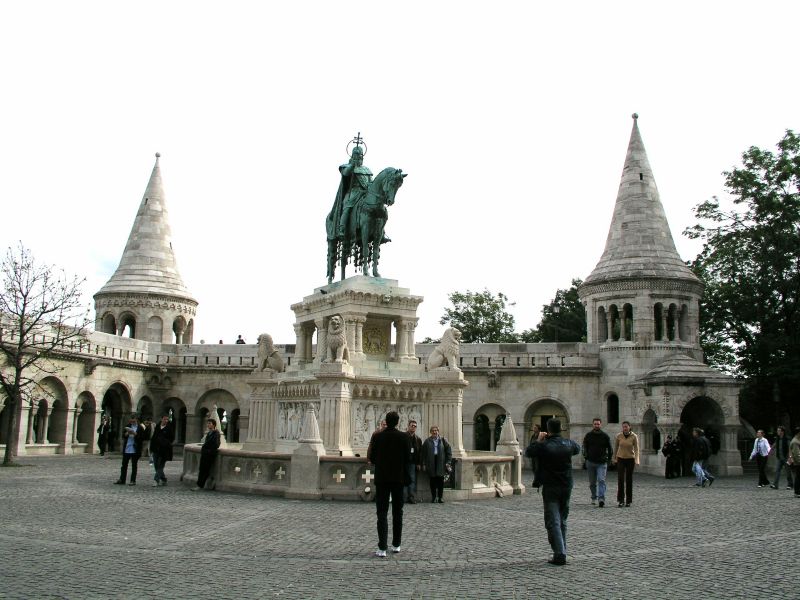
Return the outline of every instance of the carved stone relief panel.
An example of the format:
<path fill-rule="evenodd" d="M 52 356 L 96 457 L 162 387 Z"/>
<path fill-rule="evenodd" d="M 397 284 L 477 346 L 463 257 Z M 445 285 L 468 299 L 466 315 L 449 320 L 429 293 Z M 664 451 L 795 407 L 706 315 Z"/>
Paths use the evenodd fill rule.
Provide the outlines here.
<path fill-rule="evenodd" d="M 318 402 L 278 402 L 277 435 L 278 439 L 291 440 L 297 440 L 301 438 L 304 419 L 306 410 L 309 405 L 313 408 L 318 418 L 320 406 Z"/>
<path fill-rule="evenodd" d="M 400 417 L 398 430 L 406 431 L 409 420 L 417 421 L 419 431 L 424 431 L 423 425 L 421 421 L 422 415 L 422 405 L 416 404 L 406 404 L 375 402 L 353 402 L 352 409 L 352 446 L 357 447 L 364 447 L 368 446 L 372 433 L 376 430 L 387 413 L 393 410 L 397 411 Z"/>

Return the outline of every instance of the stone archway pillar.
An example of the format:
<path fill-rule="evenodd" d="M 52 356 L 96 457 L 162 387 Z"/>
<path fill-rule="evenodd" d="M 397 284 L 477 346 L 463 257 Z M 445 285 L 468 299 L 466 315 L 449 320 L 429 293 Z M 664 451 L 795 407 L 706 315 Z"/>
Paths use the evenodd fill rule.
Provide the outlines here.
<path fill-rule="evenodd" d="M 496 421 L 490 420 L 488 424 L 489 428 L 489 451 L 495 451 L 496 449 L 495 435 L 496 429 Z"/>
<path fill-rule="evenodd" d="M 28 410 L 22 410 L 22 418 L 27 420 L 24 429 L 27 431 L 25 439 L 25 444 L 33 444 L 35 440 L 33 428 L 34 418 L 33 418 L 38 409 L 38 400 L 33 400 Z M 19 431 L 23 431 L 23 424 L 19 423 Z"/>
<path fill-rule="evenodd" d="M 474 421 L 462 420 L 463 444 L 465 448 L 475 450 L 475 443 L 474 434 L 475 426 Z"/>

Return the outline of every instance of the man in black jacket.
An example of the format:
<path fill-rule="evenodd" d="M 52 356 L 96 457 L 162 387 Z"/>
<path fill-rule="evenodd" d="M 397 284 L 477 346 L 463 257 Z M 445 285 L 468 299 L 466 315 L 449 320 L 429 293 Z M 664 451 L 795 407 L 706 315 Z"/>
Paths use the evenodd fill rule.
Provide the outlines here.
<path fill-rule="evenodd" d="M 601 428 L 602 422 L 600 418 L 596 416 L 593 420 L 593 428 L 585 436 L 583 442 L 583 456 L 586 462 L 586 467 L 589 478 L 589 484 L 591 495 L 591 502 L 594 506 L 596 500 L 602 509 L 605 504 L 606 482 L 607 467 L 613 453 L 609 436 Z"/>
<path fill-rule="evenodd" d="M 173 426 L 169 419 L 169 414 L 162 415 L 160 424 L 156 425 L 151 436 L 150 449 L 152 459 L 155 473 L 154 478 L 153 487 L 167 484 L 167 479 L 164 473 L 164 468 L 167 461 L 171 461 L 173 457 L 173 450 L 172 446 L 175 436 Z"/>
<path fill-rule="evenodd" d="M 392 504 L 392 553 L 399 553 L 401 549 L 403 506 L 403 488 L 408 476 L 407 468 L 411 458 L 411 439 L 407 434 L 397 430 L 400 415 L 393 410 L 386 415 L 386 428 L 372 437 L 371 459 L 375 466 L 377 527 L 379 542 L 375 555 L 383 558 L 387 557 L 388 513 L 390 495 Z"/>
<path fill-rule="evenodd" d="M 142 452 L 142 446 L 145 436 L 145 429 L 139 423 L 136 415 L 132 415 L 127 426 L 123 428 L 122 464 L 119 478 L 114 484 L 121 485 L 125 484 L 127 475 L 128 465 L 130 462 L 131 468 L 130 486 L 136 485 L 138 462 Z"/>
<path fill-rule="evenodd" d="M 532 442 L 526 451 L 527 456 L 539 458 L 539 475 L 542 486 L 542 493 L 545 525 L 548 533 L 548 539 L 553 551 L 553 557 L 548 562 L 554 565 L 566 565 L 566 523 L 569 512 L 569 505 L 572 486 L 572 457 L 580 452 L 580 447 L 576 442 L 561 437 L 561 420 L 552 417 L 547 423 L 547 432 L 540 433 L 538 440 Z"/>
<path fill-rule="evenodd" d="M 692 470 L 696 475 L 696 487 L 705 487 L 707 482 L 709 486 L 713 484 L 715 478 L 710 473 L 707 469 L 707 462 L 710 456 L 711 446 L 709 440 L 706 438 L 702 429 L 696 427 L 691 431 L 693 432 L 692 449 L 692 460 L 693 458 Z"/>
<path fill-rule="evenodd" d="M 216 459 L 220 445 L 220 433 L 216 428 L 216 421 L 213 419 L 207 419 L 207 432 L 201 448 L 201 456 L 198 471 L 197 485 L 191 491 L 197 491 L 204 488 L 206 482 L 209 476 L 213 465 Z"/>

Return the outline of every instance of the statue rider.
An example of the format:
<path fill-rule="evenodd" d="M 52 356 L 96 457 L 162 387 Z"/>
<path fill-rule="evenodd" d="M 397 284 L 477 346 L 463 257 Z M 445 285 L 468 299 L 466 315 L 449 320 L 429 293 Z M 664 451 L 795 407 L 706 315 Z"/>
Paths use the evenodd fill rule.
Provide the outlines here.
<path fill-rule="evenodd" d="M 353 208 L 364 196 L 372 179 L 372 173 L 369 168 L 363 166 L 363 148 L 357 144 L 353 149 L 350 162 L 339 167 L 342 178 L 340 189 L 343 193 L 342 210 L 337 229 L 337 237 L 342 240 L 345 236 L 350 215 Z"/>

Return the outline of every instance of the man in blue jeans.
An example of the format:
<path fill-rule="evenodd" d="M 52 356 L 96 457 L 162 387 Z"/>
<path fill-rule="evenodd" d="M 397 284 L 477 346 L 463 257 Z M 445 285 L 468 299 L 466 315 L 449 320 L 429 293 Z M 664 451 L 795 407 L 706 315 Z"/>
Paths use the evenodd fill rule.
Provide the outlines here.
<path fill-rule="evenodd" d="M 586 462 L 592 505 L 597 502 L 600 508 L 605 507 L 606 482 L 607 466 L 613 452 L 611 446 L 610 437 L 601 429 L 602 421 L 597 416 L 593 421 L 592 429 L 585 436 L 583 442 L 583 456 Z"/>
<path fill-rule="evenodd" d="M 566 522 L 568 517 L 571 492 L 573 484 L 572 475 L 572 457 L 580 452 L 580 447 L 576 442 L 561 437 L 561 420 L 552 417 L 547 423 L 547 433 L 541 432 L 537 440 L 531 442 L 526 452 L 526 456 L 539 458 L 539 473 L 542 490 L 545 526 L 548 534 L 548 540 L 553 551 L 553 557 L 548 562 L 553 565 L 561 566 L 566 564 L 566 537 L 567 529 Z"/>

